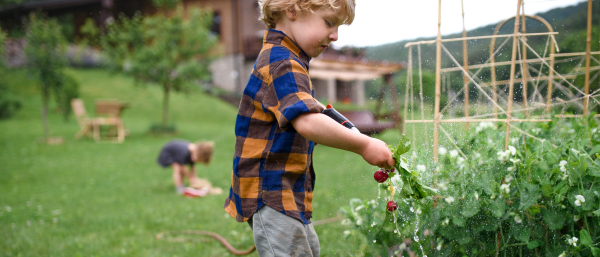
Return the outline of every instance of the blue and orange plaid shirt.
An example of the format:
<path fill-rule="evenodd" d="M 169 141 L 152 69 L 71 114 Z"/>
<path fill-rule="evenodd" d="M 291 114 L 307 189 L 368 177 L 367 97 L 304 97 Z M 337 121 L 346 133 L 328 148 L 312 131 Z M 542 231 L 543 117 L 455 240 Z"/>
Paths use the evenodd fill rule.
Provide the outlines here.
<path fill-rule="evenodd" d="M 315 177 L 312 161 L 314 143 L 296 132 L 291 123 L 298 115 L 309 112 L 319 113 L 324 109 L 314 98 L 314 94 L 308 73 L 309 58 L 296 43 L 280 31 L 268 30 L 265 34 L 261 51 L 255 63 L 252 73 L 242 96 L 237 117 L 235 129 L 236 141 L 232 177 L 232 185 L 224 206 L 225 210 L 239 222 L 247 221 L 255 212 L 265 205 L 309 225 L 312 214 L 312 194 L 314 189 Z"/>

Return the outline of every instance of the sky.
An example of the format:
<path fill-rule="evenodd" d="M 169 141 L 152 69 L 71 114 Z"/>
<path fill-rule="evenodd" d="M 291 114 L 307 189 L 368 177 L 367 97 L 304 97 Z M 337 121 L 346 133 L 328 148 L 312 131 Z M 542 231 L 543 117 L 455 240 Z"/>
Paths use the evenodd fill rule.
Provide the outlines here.
<path fill-rule="evenodd" d="M 437 33 L 438 9 L 438 1 L 434 0 L 356 0 L 356 12 L 354 21 L 350 26 L 344 25 L 339 27 L 338 41 L 333 43 L 333 47 L 352 46 L 360 47 L 372 46 L 425 37 L 435 37 Z M 491 24 L 495 24 L 516 14 L 518 0 L 462 0 L 464 11 L 464 20 L 466 31 Z M 441 29 L 442 36 L 459 32 L 463 30 L 461 0 L 442 0 Z M 588 0 L 525 0 L 525 14 L 531 15 L 556 8 L 574 5 Z"/>

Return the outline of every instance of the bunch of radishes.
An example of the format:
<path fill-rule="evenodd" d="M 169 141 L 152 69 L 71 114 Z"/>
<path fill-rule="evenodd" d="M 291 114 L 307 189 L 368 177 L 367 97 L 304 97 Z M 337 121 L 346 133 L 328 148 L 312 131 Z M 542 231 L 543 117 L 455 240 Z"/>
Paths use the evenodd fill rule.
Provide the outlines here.
<path fill-rule="evenodd" d="M 392 167 L 391 169 L 382 169 L 384 168 L 377 170 L 374 174 L 374 178 L 377 182 L 381 183 L 385 182 L 388 178 L 389 177 L 389 173 L 393 173 L 396 169 Z M 387 204 L 387 210 L 391 212 L 397 209 L 397 207 L 398 207 L 396 202 L 392 200 L 390 200 Z"/>
<path fill-rule="evenodd" d="M 374 174 L 374 179 L 380 183 L 384 183 L 389 178 L 395 176 L 399 176 L 399 179 L 394 180 L 394 184 L 390 183 L 388 189 L 391 190 L 390 200 L 387 205 L 387 209 L 392 212 L 397 209 L 397 203 L 393 199 L 394 194 L 397 193 L 400 198 L 408 198 L 421 199 L 427 197 L 430 193 L 436 190 L 423 185 L 422 185 L 420 173 L 413 171 L 409 171 L 406 158 L 400 156 L 409 151 L 411 147 L 410 140 L 404 135 L 402 134 L 399 145 L 395 148 L 390 146 L 395 163 L 394 167 L 390 169 L 379 169 Z M 395 185 L 398 189 L 397 189 L 393 186 Z"/>

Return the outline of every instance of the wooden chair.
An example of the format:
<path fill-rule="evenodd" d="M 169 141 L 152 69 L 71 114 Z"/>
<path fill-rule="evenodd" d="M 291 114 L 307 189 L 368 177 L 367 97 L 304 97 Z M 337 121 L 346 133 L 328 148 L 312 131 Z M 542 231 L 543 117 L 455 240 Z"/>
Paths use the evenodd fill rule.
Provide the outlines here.
<path fill-rule="evenodd" d="M 93 123 L 94 129 L 94 139 L 98 141 L 101 139 L 101 126 L 108 126 L 109 130 L 107 134 L 107 138 L 113 139 L 120 143 L 124 141 L 125 137 L 125 129 L 121 118 L 122 110 L 128 105 L 117 100 L 100 100 L 96 102 L 96 118 L 94 118 L 95 122 Z"/>
<path fill-rule="evenodd" d="M 92 130 L 94 125 L 94 120 L 88 116 L 82 99 L 72 99 L 71 104 L 73 112 L 80 127 L 80 129 L 75 135 L 75 139 L 78 139 L 84 135 L 92 138 Z"/>

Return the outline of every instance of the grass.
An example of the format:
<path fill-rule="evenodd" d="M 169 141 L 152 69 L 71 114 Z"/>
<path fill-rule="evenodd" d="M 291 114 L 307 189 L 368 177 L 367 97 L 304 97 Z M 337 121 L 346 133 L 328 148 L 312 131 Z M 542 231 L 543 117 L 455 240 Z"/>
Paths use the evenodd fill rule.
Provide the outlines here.
<path fill-rule="evenodd" d="M 40 113 L 41 97 L 35 84 L 23 70 L 11 71 L 9 76 L 3 79 L 22 100 L 23 108 L 10 120 L 0 120 L 0 248 L 0 256 L 187 256 L 191 255 L 212 256 L 232 256 L 216 241 L 190 237 L 190 242 L 180 243 L 154 239 L 159 232 L 183 230 L 209 230 L 224 236 L 237 249 L 248 249 L 253 245 L 252 234 L 247 224 L 237 222 L 222 209 L 227 193 L 193 200 L 175 195 L 170 170 L 162 170 L 155 161 L 161 146 L 172 138 L 215 141 L 215 157 L 209 166 L 197 165 L 198 174 L 227 192 L 229 188 L 235 139 L 234 127 L 237 108 L 197 91 L 188 94 L 176 93 L 171 95 L 170 120 L 177 128 L 178 134 L 161 136 L 149 134 L 148 129 L 161 119 L 162 95 L 159 87 L 148 85 L 135 86 L 131 77 L 102 70 L 67 70 L 81 85 L 80 91 L 88 112 L 93 115 L 95 99 L 114 98 L 128 102 L 131 106 L 125 110 L 123 119 L 129 134 L 123 144 L 98 143 L 88 138 L 74 140 L 73 136 L 80 128 L 73 117 L 65 123 L 59 113 L 51 112 L 49 117 L 51 136 L 64 138 L 64 144 L 48 145 L 37 142 L 43 135 Z M 314 164 L 317 176 L 314 200 L 314 221 L 336 216 L 340 207 L 347 205 L 351 198 L 372 198 L 378 193 L 371 175 L 375 170 L 358 155 L 320 145 L 315 149 Z M 350 256 L 361 255 L 360 242 L 344 239 L 343 231 L 347 229 L 338 222 L 315 226 L 320 239 L 323 256 Z M 378 136 L 390 144 L 395 144 L 399 135 L 398 131 L 389 131 Z"/>

